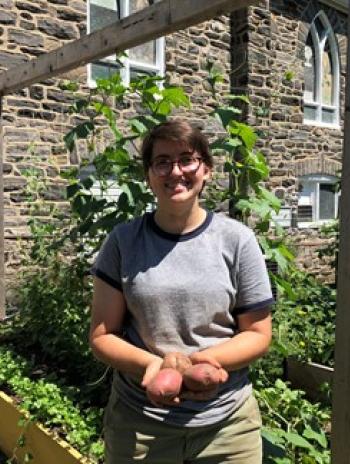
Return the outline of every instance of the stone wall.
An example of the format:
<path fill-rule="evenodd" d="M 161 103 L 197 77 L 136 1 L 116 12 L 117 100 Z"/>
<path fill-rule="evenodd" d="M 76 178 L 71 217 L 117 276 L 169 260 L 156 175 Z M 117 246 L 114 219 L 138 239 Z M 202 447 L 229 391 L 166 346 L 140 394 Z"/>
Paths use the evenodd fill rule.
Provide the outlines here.
<path fill-rule="evenodd" d="M 5 226 L 6 272 L 10 279 L 15 276 L 20 264 L 20 255 L 30 237 L 28 221 L 33 214 L 33 199 L 28 194 L 28 178 L 25 173 L 34 165 L 37 170 L 37 183 L 44 182 L 49 186 L 45 196 L 45 207 L 40 205 L 36 215 L 49 219 L 51 206 L 64 207 L 64 183 L 59 173 L 69 166 L 77 164 L 87 154 L 83 143 L 75 153 L 69 155 L 63 143 L 63 136 L 78 120 L 68 112 L 72 99 L 71 93 L 61 90 L 60 85 L 63 79 L 75 79 L 87 90 L 87 67 L 81 67 L 56 79 L 49 79 L 17 92 L 4 99 L 3 121 L 4 141 Z M 86 2 L 82 0 L 40 0 L 36 2 L 24 0 L 0 0 L 0 70 L 11 68 L 77 38 L 86 33 Z M 189 28 L 166 37 L 166 75 L 172 82 L 183 86 L 191 99 L 192 107 L 191 113 L 176 112 L 202 127 L 209 133 L 216 129 L 206 120 L 212 103 L 210 92 L 203 83 L 206 75 L 205 67 L 208 59 L 219 61 L 226 78 L 222 86 L 223 90 L 229 91 L 230 49 L 229 17 L 221 17 L 208 23 Z M 126 108 L 118 116 L 118 123 L 122 125 L 137 109 L 137 101 L 130 101 Z"/>
<path fill-rule="evenodd" d="M 343 109 L 344 103 L 346 35 L 346 16 L 314 0 L 287 1 L 277 0 L 263 0 L 261 8 L 250 8 L 233 13 L 231 17 L 221 17 L 207 23 L 195 26 L 166 37 L 166 75 L 171 81 L 184 87 L 192 102 L 192 112 L 176 114 L 190 119 L 211 134 L 217 132 L 217 126 L 206 118 L 213 105 L 211 94 L 205 84 L 207 59 L 220 64 L 226 78 L 221 91 L 249 94 L 252 104 L 246 115 L 247 121 L 255 126 L 260 136 L 259 147 L 268 158 L 271 169 L 269 185 L 284 203 L 295 208 L 297 200 L 297 176 L 308 173 L 335 173 L 340 165 L 342 130 L 316 127 L 303 124 L 303 59 L 304 44 L 311 21 L 321 8 L 325 11 L 337 36 L 341 63 L 341 104 Z M 59 173 L 68 166 L 77 164 L 86 153 L 83 147 L 71 155 L 67 154 L 62 137 L 77 120 L 68 111 L 72 96 L 60 88 L 60 81 L 67 78 L 76 80 L 86 87 L 86 67 L 81 67 L 57 79 L 48 79 L 5 98 L 3 119 L 4 133 L 5 228 L 7 273 L 15 272 L 19 264 L 18 237 L 24 240 L 30 236 L 27 225 L 32 206 L 26 193 L 27 179 L 24 172 L 34 164 L 39 169 L 37 177 L 49 183 L 49 190 L 46 194 L 47 205 L 63 205 L 63 183 Z M 86 3 L 82 0 L 40 0 L 36 2 L 24 0 L 0 0 L 0 70 L 12 67 L 53 49 L 86 33 Z M 289 235 L 298 237 L 296 245 L 300 252 L 300 263 L 309 263 L 312 255 L 314 271 L 328 278 L 329 269 L 315 259 L 315 254 L 304 256 L 305 244 L 312 251 L 318 231 L 294 230 Z M 137 110 L 137 101 L 131 101 L 127 108 L 118 115 L 120 125 Z"/>
<path fill-rule="evenodd" d="M 314 0 L 289 1 L 275 0 L 265 0 L 265 8 L 251 8 L 246 20 L 242 18 L 240 37 L 247 43 L 248 69 L 247 82 L 245 88 L 253 104 L 246 119 L 254 125 L 261 136 L 259 143 L 262 151 L 268 158 L 270 169 L 270 176 L 268 184 L 284 204 L 296 210 L 298 195 L 298 176 L 309 174 L 336 174 L 341 166 L 346 62 L 346 19 L 345 15 Z M 315 16 L 320 10 L 324 10 L 335 33 L 338 44 L 341 66 L 340 87 L 341 123 L 338 129 L 303 124 L 304 48 L 309 28 Z M 318 238 L 318 230 L 290 230 L 287 234 L 295 238 L 294 243 L 297 250 L 299 263 L 309 271 L 328 281 L 332 279 L 332 273 L 326 261 L 319 261 L 316 250 L 326 243 Z"/>

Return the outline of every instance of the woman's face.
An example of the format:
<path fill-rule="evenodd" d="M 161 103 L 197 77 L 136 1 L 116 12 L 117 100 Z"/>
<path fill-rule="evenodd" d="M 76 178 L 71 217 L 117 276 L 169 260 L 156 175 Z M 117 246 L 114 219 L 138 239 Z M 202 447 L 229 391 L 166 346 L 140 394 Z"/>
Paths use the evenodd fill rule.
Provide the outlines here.
<path fill-rule="evenodd" d="M 172 206 L 191 203 L 198 198 L 203 186 L 204 181 L 210 178 L 211 172 L 210 168 L 201 161 L 195 161 L 199 164 L 198 169 L 192 172 L 183 172 L 178 164 L 173 164 L 171 171 L 168 175 L 162 175 L 160 176 L 155 173 L 155 164 L 171 161 L 172 162 L 183 160 L 187 163 L 190 157 L 201 159 L 201 155 L 184 142 L 160 139 L 155 141 L 151 161 L 154 168 L 150 167 L 148 171 L 148 180 L 151 188 L 158 201 L 158 206 Z"/>

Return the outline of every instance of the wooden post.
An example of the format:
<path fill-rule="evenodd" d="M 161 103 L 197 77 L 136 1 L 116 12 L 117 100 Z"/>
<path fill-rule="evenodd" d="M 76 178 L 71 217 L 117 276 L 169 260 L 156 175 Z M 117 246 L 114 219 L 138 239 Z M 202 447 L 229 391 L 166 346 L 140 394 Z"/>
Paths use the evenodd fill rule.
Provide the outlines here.
<path fill-rule="evenodd" d="M 4 319 L 6 315 L 5 306 L 5 290 L 4 255 L 4 205 L 3 186 L 4 188 L 3 179 L 3 153 L 4 155 L 3 142 L 4 144 L 3 135 L 2 112 L 3 99 L 0 95 L 0 320 Z"/>
<path fill-rule="evenodd" d="M 350 336 L 349 332 L 350 328 L 350 246 L 349 242 L 350 234 L 350 15 L 348 15 L 348 42 L 345 111 L 342 171 L 341 188 L 340 223 L 340 238 L 338 268 L 337 299 L 335 358 L 335 366 L 333 386 L 333 399 L 331 445 L 332 464 L 350 464 Z"/>

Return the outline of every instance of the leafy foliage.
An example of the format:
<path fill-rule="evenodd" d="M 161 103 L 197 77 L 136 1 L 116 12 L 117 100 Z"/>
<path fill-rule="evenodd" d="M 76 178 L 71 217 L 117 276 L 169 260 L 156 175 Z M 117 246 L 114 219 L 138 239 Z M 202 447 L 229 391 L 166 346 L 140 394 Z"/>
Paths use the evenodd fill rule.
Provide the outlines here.
<path fill-rule="evenodd" d="M 287 285 L 282 277 L 287 271 L 294 259 L 294 255 L 287 246 L 283 229 L 276 224 L 272 230 L 270 226 L 273 221 L 273 215 L 279 212 L 281 205 L 280 200 L 263 186 L 268 178 L 269 169 L 266 159 L 262 152 L 256 149 L 258 136 L 251 126 L 240 121 L 242 117 L 242 106 L 250 103 L 248 98 L 243 95 L 226 95 L 222 97 L 227 103 L 221 103 L 216 88 L 217 84 L 222 82 L 222 76 L 213 63 L 208 63 L 208 80 L 215 103 L 211 116 L 216 119 L 222 129 L 222 134 L 211 142 L 211 152 L 223 161 L 224 171 L 229 178 L 229 185 L 225 188 L 221 186 L 219 182 L 214 182 L 208 187 L 207 206 L 214 209 L 219 205 L 228 202 L 230 215 L 254 227 L 260 244 L 267 259 L 277 262 L 279 268 L 280 278 L 274 282 L 280 287 Z M 275 275 L 270 277 L 275 281 Z"/>
<path fill-rule="evenodd" d="M 101 241 L 114 225 L 142 214 L 154 201 L 152 194 L 145 184 L 142 165 L 138 152 L 140 139 L 150 129 L 167 118 L 174 108 L 189 107 L 189 100 L 182 89 L 162 81 L 158 76 L 141 76 L 131 82 L 129 88 L 123 84 L 120 75 L 116 74 L 109 79 L 97 80 L 96 94 L 91 94 L 88 98 L 77 100 L 71 110 L 89 119 L 69 131 L 64 138 L 67 147 L 70 151 L 74 150 L 77 139 L 85 139 L 90 151 L 91 159 L 82 168 L 89 168 L 90 175 L 84 178 L 74 169 L 65 173 L 65 177 L 69 182 L 67 194 L 75 224 L 70 228 L 69 237 L 74 243 L 84 239 L 84 245 L 89 244 L 91 252 L 99 248 Z M 121 106 L 126 104 L 127 99 L 138 97 L 142 111 L 127 121 L 128 127 L 123 129 L 117 127 L 118 110 L 110 104 L 111 97 Z M 102 151 L 98 150 L 98 139 L 106 125 L 114 138 Z M 107 192 L 113 185 L 120 192 L 118 198 L 111 198 Z"/>
<path fill-rule="evenodd" d="M 313 404 L 306 400 L 302 391 L 290 389 L 283 381 L 278 379 L 271 387 L 257 388 L 255 393 L 259 403 L 264 425 L 262 433 L 264 442 L 264 464 L 330 464 L 329 438 L 326 431 L 330 421 L 330 412 L 318 404 Z"/>
<path fill-rule="evenodd" d="M 277 344 L 284 345 L 285 351 L 305 361 L 312 361 L 332 367 L 334 363 L 335 326 L 336 304 L 336 292 L 332 287 L 318 281 L 313 277 L 300 271 L 295 271 L 290 273 L 290 282 L 294 289 L 295 299 L 291 300 L 287 295 L 280 295 L 274 315 L 275 327 L 278 328 L 276 335 Z"/>
<path fill-rule="evenodd" d="M 70 111 L 80 116 L 80 123 L 65 135 L 67 150 L 75 150 L 79 141 L 85 141 L 90 156 L 80 167 L 65 171 L 64 176 L 68 183 L 66 197 L 70 206 L 70 215 L 62 216 L 52 212 L 58 226 L 33 220 L 31 225 L 34 241 L 18 291 L 22 312 L 14 321 L 6 337 L 24 352 L 41 352 L 41 361 L 61 373 L 60 383 L 56 377 L 47 384 L 42 379 L 34 386 L 26 361 L 0 350 L 0 381 L 23 399 L 23 406 L 36 418 L 63 431 L 81 451 L 97 457 L 101 455 L 101 447 L 96 430 L 101 430 L 99 409 L 90 409 L 92 403 L 101 404 L 106 394 L 106 382 L 88 386 L 102 374 L 102 367 L 92 359 L 87 342 L 91 285 L 87 277 L 91 260 L 101 241 L 114 225 L 141 214 L 152 205 L 154 198 L 144 183 L 141 162 L 138 153 L 140 140 L 149 129 L 168 118 L 172 110 L 190 105 L 182 89 L 153 77 L 141 76 L 128 87 L 124 86 L 119 75 L 97 81 L 96 93 L 82 97 L 75 83 L 66 83 L 64 87 L 75 93 L 76 98 Z M 211 116 L 222 126 L 222 134 L 211 142 L 211 150 L 223 163 L 224 170 L 231 180 L 226 188 L 213 183 L 207 187 L 205 200 L 208 208 L 215 209 L 224 202 L 229 202 L 230 214 L 254 226 L 267 259 L 276 260 L 282 273 L 289 272 L 287 283 L 281 276 L 274 277 L 281 296 L 275 311 L 275 338 L 270 357 L 256 363 L 253 374 L 265 423 L 266 463 L 329 463 L 324 427 L 329 415 L 306 401 L 301 393 L 291 391 L 283 382 L 270 382 L 280 374 L 282 357 L 291 351 L 301 355 L 305 350 L 301 344 L 310 336 L 310 345 L 307 349 L 307 357 L 323 357 L 331 343 L 334 294 L 303 275 L 289 269 L 293 258 L 280 227 L 270 228 L 272 214 L 281 208 L 278 199 L 264 187 L 269 171 L 265 158 L 256 148 L 257 134 L 240 120 L 242 108 L 250 102 L 245 96 L 225 96 L 225 104 L 219 103 L 216 86 L 223 78 L 213 65 L 208 66 L 208 81 L 216 103 Z M 133 97 L 140 103 L 140 113 L 127 120 L 123 128 L 117 126 L 119 108 L 125 107 Z M 38 204 L 45 189 L 42 183 L 28 182 L 29 192 Z M 83 421 L 75 408 L 78 403 L 88 409 Z M 107 194 L 112 185 L 120 192 L 116 199 Z M 108 143 L 101 148 L 101 139 L 105 140 L 105 125 L 108 129 Z M 75 388 L 62 387 L 74 382 Z M 32 389 L 37 397 L 29 396 Z M 33 173 L 28 172 L 28 181 Z"/>
<path fill-rule="evenodd" d="M 319 257 L 322 258 L 326 256 L 331 259 L 330 264 L 333 269 L 337 272 L 338 259 L 339 249 L 339 220 L 336 220 L 328 224 L 325 224 L 320 230 L 320 235 L 322 238 L 331 239 L 328 245 L 321 248 L 318 252 Z"/>
<path fill-rule="evenodd" d="M 10 349 L 6 347 L 0 347 L 0 386 L 9 388 L 12 393 L 20 400 L 20 408 L 28 413 L 30 420 L 40 422 L 51 429 L 56 431 L 57 435 L 65 438 L 69 443 L 94 461 L 102 459 L 103 451 L 103 445 L 100 435 L 102 424 L 102 409 L 83 405 L 79 408 L 77 402 L 78 388 L 68 387 L 59 384 L 58 379 L 53 375 L 49 378 L 33 381 L 30 377 L 35 368 L 29 361 L 17 355 Z M 21 436 L 23 441 L 26 436 Z"/>

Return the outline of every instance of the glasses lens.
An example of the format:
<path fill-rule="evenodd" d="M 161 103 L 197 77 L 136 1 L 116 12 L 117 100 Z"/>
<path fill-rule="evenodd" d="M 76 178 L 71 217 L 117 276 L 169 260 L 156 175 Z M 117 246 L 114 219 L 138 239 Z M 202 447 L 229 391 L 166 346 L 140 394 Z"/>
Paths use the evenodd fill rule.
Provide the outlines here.
<path fill-rule="evenodd" d="M 200 163 L 200 159 L 199 158 L 191 157 L 184 157 L 180 159 L 179 159 L 178 163 L 181 169 L 181 171 L 187 173 L 192 172 L 198 169 Z"/>
<path fill-rule="evenodd" d="M 201 162 L 201 158 L 189 156 L 185 156 L 187 157 L 183 157 L 176 161 L 173 161 L 169 159 L 156 160 L 152 165 L 152 167 L 154 174 L 161 177 L 164 176 L 168 176 L 172 171 L 175 164 L 177 164 L 180 169 L 182 173 L 190 173 L 194 172 L 198 169 Z"/>
<path fill-rule="evenodd" d="M 169 160 L 160 160 L 153 163 L 153 167 L 154 173 L 158 176 L 166 176 L 171 172 L 172 168 L 172 162 Z"/>

